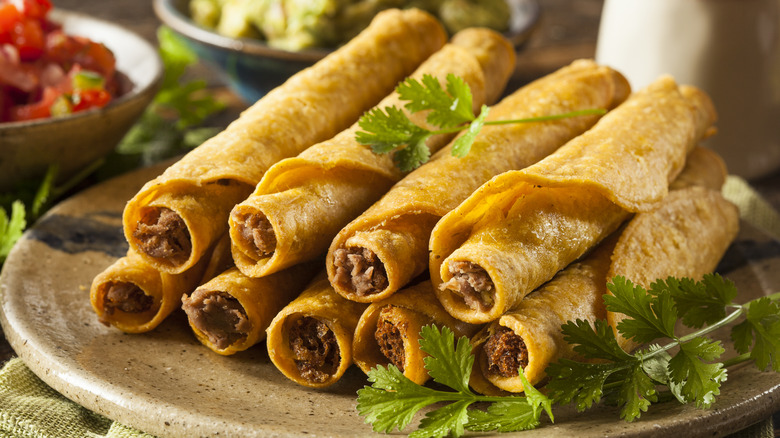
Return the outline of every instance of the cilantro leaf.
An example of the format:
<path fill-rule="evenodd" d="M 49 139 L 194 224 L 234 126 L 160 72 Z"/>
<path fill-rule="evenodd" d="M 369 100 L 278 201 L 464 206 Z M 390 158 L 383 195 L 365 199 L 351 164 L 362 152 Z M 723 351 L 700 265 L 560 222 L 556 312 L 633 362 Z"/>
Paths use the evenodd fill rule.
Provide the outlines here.
<path fill-rule="evenodd" d="M 480 114 L 469 126 L 465 133 L 455 139 L 451 151 L 452 155 L 461 158 L 465 157 L 470 151 L 476 137 L 484 125 L 487 116 L 489 112 L 489 108 L 483 104 Z"/>
<path fill-rule="evenodd" d="M 677 319 L 677 314 L 673 301 L 668 293 L 656 295 L 649 294 L 641 285 L 635 285 L 629 280 L 621 276 L 616 276 L 607 286 L 613 295 L 605 294 L 604 299 L 608 311 L 622 313 L 630 317 L 621 321 L 617 326 L 618 331 L 628 338 L 632 338 L 637 342 L 641 344 L 665 337 L 674 338 L 674 329 Z"/>
<path fill-rule="evenodd" d="M 26 213 L 24 205 L 21 201 L 14 201 L 12 204 L 10 218 L 4 208 L 0 208 L 0 265 L 4 262 L 15 243 L 20 239 L 27 224 L 25 217 Z"/>
<path fill-rule="evenodd" d="M 399 431 L 408 426 L 417 412 L 426 406 L 440 401 L 439 392 L 416 384 L 403 375 L 398 368 L 390 364 L 387 368 L 379 366 L 369 371 L 367 379 L 375 384 L 358 390 L 357 408 L 360 414 L 366 417 L 365 421 L 372 424 L 375 431 L 380 432 L 390 432 L 397 427 Z"/>
<path fill-rule="evenodd" d="M 680 350 L 669 362 L 670 377 L 674 383 L 682 384 L 682 391 L 687 401 L 695 401 L 697 406 L 701 408 L 709 408 L 719 393 L 720 384 L 728 378 L 722 363 L 705 363 L 718 359 L 724 350 L 719 341 L 713 341 L 703 337 L 697 337 L 689 341 L 680 344 Z"/>
<path fill-rule="evenodd" d="M 450 128 L 470 122 L 475 119 L 472 108 L 473 99 L 470 89 L 463 79 L 452 74 L 447 75 L 446 91 L 442 86 L 438 79 L 428 74 L 424 74 L 421 82 L 411 78 L 407 78 L 396 88 L 401 100 L 408 101 L 404 106 L 411 112 L 430 110 L 426 120 L 432 125 L 442 128 Z"/>
<path fill-rule="evenodd" d="M 671 380 L 668 364 L 672 357 L 667 351 L 663 350 L 657 345 L 651 345 L 648 349 L 636 353 L 640 358 L 644 372 L 656 383 L 667 386 L 671 394 L 675 398 L 681 403 L 685 404 L 687 401 L 682 392 L 682 385 L 674 382 Z"/>
<path fill-rule="evenodd" d="M 550 399 L 535 388 L 526 378 L 522 369 L 521 368 L 518 375 L 521 380 L 523 387 L 523 391 L 527 399 L 528 403 L 532 408 L 535 418 L 538 420 L 541 414 L 539 407 L 543 408 L 544 410 L 553 421 L 554 419 L 551 409 L 552 404 L 552 400 Z"/>
<path fill-rule="evenodd" d="M 426 144 L 427 136 L 409 144 L 405 147 L 395 152 L 393 156 L 393 160 L 398 168 L 403 172 L 408 172 L 413 170 L 425 163 L 430 159 L 430 150 Z"/>
<path fill-rule="evenodd" d="M 428 413 L 421 421 L 419 429 L 410 434 L 410 438 L 416 438 L 431 437 L 440 438 L 451 435 L 458 438 L 464 434 L 464 429 L 469 417 L 467 408 L 475 400 L 460 400 Z"/>
<path fill-rule="evenodd" d="M 780 305 L 766 297 L 762 297 L 749 303 L 746 314 L 746 320 L 732 329 L 731 337 L 738 352 L 743 354 L 750 351 L 750 358 L 754 360 L 758 368 L 762 370 L 770 369 L 780 372 Z"/>
<path fill-rule="evenodd" d="M 375 153 L 381 154 L 388 153 L 400 146 L 419 142 L 431 135 L 429 131 L 414 124 L 401 109 L 391 106 L 384 109 L 378 108 L 373 108 L 363 115 L 359 121 L 359 127 L 364 130 L 356 132 L 356 140 L 361 144 L 370 146 Z"/>
<path fill-rule="evenodd" d="M 524 403 L 515 399 L 521 399 L 524 397 L 507 397 L 507 401 L 494 403 L 489 406 L 486 411 L 475 409 L 469 411 L 469 421 L 466 425 L 467 430 L 485 432 L 494 430 L 500 432 L 510 432 L 534 429 L 540 425 L 540 421 L 536 411 L 530 403 Z"/>
<path fill-rule="evenodd" d="M 574 351 L 586 357 L 597 358 L 615 361 L 630 360 L 631 356 L 623 351 L 618 344 L 611 326 L 602 320 L 596 320 L 593 328 L 588 321 L 578 319 L 575 322 L 569 321 L 561 327 L 564 338 L 569 344 L 573 344 Z"/>
<path fill-rule="evenodd" d="M 426 369 L 433 380 L 465 394 L 471 394 L 468 384 L 475 357 L 471 353 L 471 347 L 467 337 L 459 338 L 456 346 L 454 339 L 454 333 L 447 327 L 442 327 L 441 331 L 433 324 L 422 327 L 419 343 L 421 350 L 429 354 L 424 360 Z"/>
<path fill-rule="evenodd" d="M 630 422 L 640 417 L 641 412 L 646 412 L 652 402 L 658 401 L 654 383 L 644 371 L 640 363 L 636 363 L 627 374 L 627 376 L 620 387 L 617 398 L 617 404 L 622 406 L 620 417 L 623 419 Z"/>
<path fill-rule="evenodd" d="M 658 291 L 669 291 L 674 301 L 679 315 L 686 326 L 698 328 L 716 322 L 726 317 L 726 308 L 736 297 L 737 292 L 733 283 L 717 274 L 707 274 L 698 282 L 688 278 L 677 279 L 673 277 L 653 283 L 651 293 Z"/>
<path fill-rule="evenodd" d="M 568 404 L 574 401 L 578 411 L 584 411 L 600 401 L 603 394 L 603 388 L 606 381 L 611 375 L 624 369 L 624 365 L 617 363 L 584 363 L 561 358 L 558 362 L 548 365 L 545 372 L 551 379 L 546 386 L 550 398 L 557 404 Z"/>

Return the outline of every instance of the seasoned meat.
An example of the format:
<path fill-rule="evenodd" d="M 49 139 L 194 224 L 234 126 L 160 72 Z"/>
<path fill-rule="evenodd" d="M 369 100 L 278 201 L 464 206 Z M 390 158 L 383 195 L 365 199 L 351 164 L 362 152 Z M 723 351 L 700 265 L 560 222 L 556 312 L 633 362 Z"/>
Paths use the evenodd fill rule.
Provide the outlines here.
<path fill-rule="evenodd" d="M 340 353 L 335 335 L 326 324 L 312 317 L 305 317 L 297 320 L 293 323 L 289 333 L 289 344 L 294 356 L 296 364 L 303 378 L 311 382 L 318 383 L 325 382 L 338 368 L 340 361 Z"/>
<path fill-rule="evenodd" d="M 527 349 L 521 337 L 517 335 L 511 330 L 502 326 L 497 329 L 488 339 L 484 345 L 484 351 L 487 358 L 488 368 L 488 373 L 492 375 L 498 375 L 504 377 L 513 377 L 519 375 L 520 366 L 524 368 L 528 365 L 528 354 Z"/>
<path fill-rule="evenodd" d="M 386 272 L 383 264 L 372 250 L 364 248 L 340 248 L 334 252 L 334 263 L 336 270 L 335 280 L 338 285 L 345 289 L 354 291 L 358 296 L 365 296 L 381 292 L 388 287 L 389 284 Z"/>
<path fill-rule="evenodd" d="M 491 308 L 494 302 L 492 293 L 493 289 L 493 283 L 486 271 L 480 266 L 470 262 L 462 261 L 456 261 L 450 264 L 451 279 L 440 286 L 441 290 L 448 289 L 463 297 L 464 301 L 471 309 L 485 311 Z"/>
<path fill-rule="evenodd" d="M 383 355 L 402 372 L 404 371 L 405 359 L 405 355 L 403 333 L 407 328 L 407 323 L 400 323 L 401 327 L 397 327 L 389 318 L 388 313 L 392 311 L 391 306 L 387 306 L 380 311 L 377 323 L 377 328 L 375 332 L 375 338 Z"/>
<path fill-rule="evenodd" d="M 108 290 L 106 292 L 104 302 L 104 309 L 106 314 L 112 315 L 116 309 L 128 313 L 139 313 L 147 311 L 152 307 L 153 301 L 153 297 L 145 294 L 138 286 L 133 283 L 123 282 L 112 282 L 107 285 Z"/>
<path fill-rule="evenodd" d="M 175 212 L 167 208 L 150 208 L 145 210 L 143 217 L 138 223 L 133 233 L 133 237 L 138 240 L 140 249 L 149 256 L 160 259 L 165 259 L 176 265 L 184 263 L 189 258 L 192 247 L 190 234 L 182 218 Z"/>
<path fill-rule="evenodd" d="M 235 298 L 224 292 L 214 291 L 197 290 L 189 297 L 183 297 L 183 303 L 182 307 L 188 316 L 190 322 L 208 338 L 211 343 L 219 349 L 223 349 L 242 339 L 246 338 L 248 332 L 252 326 L 242 305 Z"/>
<path fill-rule="evenodd" d="M 257 256 L 262 258 L 271 256 L 275 250 L 277 244 L 277 240 L 274 231 L 270 222 L 265 215 L 258 213 L 257 214 L 241 215 L 234 215 L 233 218 L 240 232 L 241 237 L 248 246 L 255 248 Z"/>

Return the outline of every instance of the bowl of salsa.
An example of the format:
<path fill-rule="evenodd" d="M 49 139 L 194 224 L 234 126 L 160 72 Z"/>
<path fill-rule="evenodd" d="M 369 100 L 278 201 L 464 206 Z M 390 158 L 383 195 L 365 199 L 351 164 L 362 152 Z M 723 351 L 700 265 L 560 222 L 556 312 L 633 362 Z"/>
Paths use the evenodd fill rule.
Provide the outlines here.
<path fill-rule="evenodd" d="M 162 63 L 154 46 L 143 38 L 117 25 L 81 14 L 53 8 L 49 0 L 0 0 L 0 190 L 12 189 L 18 182 L 42 176 L 53 163 L 58 165 L 60 179 L 65 179 L 111 152 L 127 131 L 137 120 L 154 96 L 162 78 Z"/>

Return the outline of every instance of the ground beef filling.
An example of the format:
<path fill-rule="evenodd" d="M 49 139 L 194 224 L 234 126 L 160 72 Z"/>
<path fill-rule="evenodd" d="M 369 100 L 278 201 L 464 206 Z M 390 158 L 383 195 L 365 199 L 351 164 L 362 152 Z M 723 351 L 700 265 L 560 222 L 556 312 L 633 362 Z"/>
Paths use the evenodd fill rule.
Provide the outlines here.
<path fill-rule="evenodd" d="M 448 289 L 461 296 L 467 306 L 472 309 L 482 311 L 487 311 L 494 305 L 493 291 L 494 289 L 492 281 L 486 271 L 480 266 L 470 262 L 464 261 L 456 261 L 450 264 L 450 271 L 452 278 L 440 286 L 441 290 Z"/>
<path fill-rule="evenodd" d="M 107 290 L 104 299 L 104 310 L 106 314 L 113 315 L 117 309 L 123 312 L 130 313 L 141 313 L 149 310 L 152 306 L 154 301 L 152 296 L 146 295 L 136 284 L 125 282 L 112 282 L 107 285 Z"/>
<path fill-rule="evenodd" d="M 340 350 L 334 333 L 323 322 L 311 317 L 305 317 L 297 320 L 293 323 L 289 333 L 289 346 L 293 353 L 294 359 L 302 378 L 312 383 L 322 383 L 326 381 L 337 371 L 340 361 Z"/>
<path fill-rule="evenodd" d="M 520 367 L 525 368 L 528 363 L 528 354 L 527 349 L 521 337 L 517 335 L 511 330 L 505 327 L 499 327 L 488 339 L 484 345 L 484 351 L 487 358 L 488 370 L 489 375 L 497 375 L 503 377 L 514 377 L 519 375 Z"/>
<path fill-rule="evenodd" d="M 391 311 L 390 307 L 385 307 L 380 312 L 375 333 L 375 338 L 383 355 L 402 372 L 404 371 L 405 357 L 404 341 L 402 331 L 406 330 L 406 323 L 402 323 L 400 328 L 387 318 L 387 313 Z"/>
<path fill-rule="evenodd" d="M 336 284 L 343 289 L 352 291 L 359 296 L 365 296 L 378 293 L 386 289 L 389 284 L 384 265 L 374 252 L 365 248 L 341 248 L 334 251 L 335 280 Z"/>
<path fill-rule="evenodd" d="M 133 237 L 138 241 L 140 250 L 154 258 L 167 260 L 175 265 L 181 265 L 189 259 L 192 247 L 189 231 L 181 217 L 169 208 L 150 208 L 146 210 L 133 233 Z"/>
<path fill-rule="evenodd" d="M 246 244 L 254 248 L 257 256 L 260 258 L 270 257 L 274 252 L 277 244 L 275 233 L 270 222 L 265 215 L 259 213 L 255 214 L 249 214 L 242 217 L 233 216 L 239 230 L 241 237 Z"/>
<path fill-rule="evenodd" d="M 224 292 L 218 292 L 198 290 L 189 297 L 184 297 L 182 307 L 188 316 L 190 322 L 208 338 L 211 343 L 219 349 L 224 349 L 240 340 L 245 339 L 252 326 L 243 307 L 237 299 Z"/>

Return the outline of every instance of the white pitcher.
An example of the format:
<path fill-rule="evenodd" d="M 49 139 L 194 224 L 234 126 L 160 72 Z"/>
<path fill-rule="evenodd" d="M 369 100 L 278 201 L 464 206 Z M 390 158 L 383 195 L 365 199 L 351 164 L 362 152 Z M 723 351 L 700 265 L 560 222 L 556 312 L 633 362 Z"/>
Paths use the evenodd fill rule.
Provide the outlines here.
<path fill-rule="evenodd" d="M 672 74 L 679 83 L 695 85 L 710 93 L 719 115 L 718 134 L 703 143 L 719 152 L 725 159 L 730 172 L 748 178 L 759 178 L 780 168 L 780 0 L 605 0 L 598 37 L 596 60 L 620 71 L 628 78 L 634 89 L 642 88 L 664 73 Z"/>

